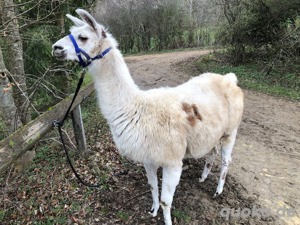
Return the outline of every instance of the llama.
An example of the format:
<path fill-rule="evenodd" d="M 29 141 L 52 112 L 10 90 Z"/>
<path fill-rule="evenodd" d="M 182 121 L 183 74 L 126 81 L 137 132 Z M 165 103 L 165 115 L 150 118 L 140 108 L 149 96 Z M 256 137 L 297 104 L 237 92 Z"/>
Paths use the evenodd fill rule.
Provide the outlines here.
<path fill-rule="evenodd" d="M 218 74 L 208 73 L 193 78 L 179 86 L 171 88 L 165 87 L 145 91 L 138 88 L 132 78 L 114 37 L 87 12 L 81 9 L 76 9 L 77 13 L 82 19 L 67 14 L 68 18 L 73 21 L 74 25 L 70 30 L 71 34 L 59 40 L 52 46 L 53 50 L 52 54 L 59 60 L 70 60 L 79 61 L 82 66 L 86 66 L 93 78 L 101 112 L 108 122 L 114 141 L 120 154 L 144 165 L 151 189 L 153 201 L 151 213 L 155 217 L 160 206 L 162 206 L 165 224 L 172 224 L 171 215 L 171 206 L 175 190 L 179 182 L 182 170 L 183 159 L 187 157 L 200 158 L 207 155 L 205 166 L 199 182 L 203 182 L 207 177 L 212 167 L 216 153 L 216 146 L 221 143 L 221 170 L 215 197 L 222 193 L 234 143 L 243 112 L 243 92 L 237 85 L 237 78 L 232 72 L 224 76 Z M 161 167 L 163 171 L 161 195 L 159 202 L 157 170 Z"/>

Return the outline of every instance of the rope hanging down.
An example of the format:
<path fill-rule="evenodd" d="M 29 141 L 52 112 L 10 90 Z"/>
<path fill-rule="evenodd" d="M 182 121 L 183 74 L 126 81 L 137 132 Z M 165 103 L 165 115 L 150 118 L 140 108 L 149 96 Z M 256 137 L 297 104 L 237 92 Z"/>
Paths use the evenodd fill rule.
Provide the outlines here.
<path fill-rule="evenodd" d="M 99 187 L 102 185 L 100 184 L 91 184 L 84 181 L 77 172 L 74 167 L 71 160 L 64 141 L 62 133 L 62 127 L 64 123 L 64 122 L 67 118 L 74 102 L 77 96 L 81 86 L 83 82 L 86 71 L 87 70 L 83 70 L 81 73 L 81 76 L 78 82 L 77 87 L 70 105 L 61 121 L 53 121 L 53 125 L 58 128 L 59 133 L 62 144 L 66 155 L 67 160 L 74 174 L 79 181 L 84 185 L 90 187 Z"/>

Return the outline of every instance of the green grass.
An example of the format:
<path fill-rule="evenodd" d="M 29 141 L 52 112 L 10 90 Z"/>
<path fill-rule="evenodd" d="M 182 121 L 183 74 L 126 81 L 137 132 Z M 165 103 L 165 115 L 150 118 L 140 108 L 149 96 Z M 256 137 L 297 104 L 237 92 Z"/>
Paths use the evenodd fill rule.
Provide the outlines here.
<path fill-rule="evenodd" d="M 253 62 L 238 66 L 234 66 L 225 61 L 218 59 L 215 55 L 211 54 L 194 61 L 190 67 L 188 68 L 193 70 L 193 74 L 195 74 L 195 69 L 198 73 L 197 74 L 207 72 L 212 72 L 221 74 L 225 74 L 231 72 L 235 73 L 237 76 L 239 81 L 239 85 L 244 88 L 282 97 L 287 97 L 293 100 L 300 100 L 300 74 L 296 72 L 291 72 L 292 70 L 277 68 L 273 69 L 268 75 L 264 70 L 264 65 Z M 295 65 L 295 69 L 298 65 Z"/>
<path fill-rule="evenodd" d="M 4 210 L 0 210 L 0 221 L 2 221 L 4 219 L 5 215 L 5 211 Z"/>
<path fill-rule="evenodd" d="M 117 214 L 117 217 L 124 222 L 126 222 L 129 218 L 129 214 L 128 213 L 123 211 L 119 211 Z"/>
<path fill-rule="evenodd" d="M 182 48 L 173 49 L 155 50 L 143 51 L 136 53 L 123 53 L 124 57 L 137 56 L 147 55 L 162 54 L 166 53 L 181 52 L 190 51 L 203 50 L 210 49 L 209 45 L 208 47 L 200 47 Z"/>
<path fill-rule="evenodd" d="M 174 209 L 172 211 L 172 215 L 173 217 L 178 219 L 179 221 L 188 222 L 192 219 L 191 218 L 187 213 L 180 210 Z"/>

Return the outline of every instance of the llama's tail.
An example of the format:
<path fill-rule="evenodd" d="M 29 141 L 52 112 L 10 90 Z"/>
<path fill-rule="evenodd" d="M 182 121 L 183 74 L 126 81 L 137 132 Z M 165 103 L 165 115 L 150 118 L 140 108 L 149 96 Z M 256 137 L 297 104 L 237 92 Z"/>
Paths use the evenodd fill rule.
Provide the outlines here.
<path fill-rule="evenodd" d="M 225 75 L 225 78 L 231 82 L 237 84 L 238 82 L 238 80 L 235 74 L 233 73 L 229 73 Z"/>

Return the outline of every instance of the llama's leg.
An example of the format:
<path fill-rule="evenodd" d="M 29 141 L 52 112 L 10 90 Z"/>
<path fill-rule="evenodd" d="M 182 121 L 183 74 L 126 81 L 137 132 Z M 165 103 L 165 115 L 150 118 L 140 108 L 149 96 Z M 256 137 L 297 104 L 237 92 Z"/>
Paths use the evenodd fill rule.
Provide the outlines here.
<path fill-rule="evenodd" d="M 153 202 L 152 206 L 151 211 L 152 216 L 155 217 L 159 208 L 159 194 L 158 189 L 157 172 L 158 166 L 157 166 L 150 164 L 144 164 L 148 180 L 149 185 L 151 186 L 151 190 Z"/>
<path fill-rule="evenodd" d="M 211 170 L 214 163 L 217 152 L 217 150 L 215 146 L 212 151 L 206 156 L 206 162 L 200 179 L 199 180 L 200 182 L 204 182 L 207 177 L 209 174 Z"/>
<path fill-rule="evenodd" d="M 172 224 L 171 215 L 171 205 L 172 203 L 175 190 L 179 182 L 182 170 L 182 166 L 177 166 L 179 167 L 164 167 L 163 170 L 162 190 L 161 195 L 161 205 L 163 210 L 164 220 L 164 221 L 166 225 L 170 225 Z"/>
<path fill-rule="evenodd" d="M 218 184 L 216 192 L 214 195 L 214 198 L 222 193 L 225 182 L 225 180 L 228 170 L 229 164 L 231 161 L 231 157 L 233 146 L 234 146 L 237 132 L 237 130 L 234 130 L 231 134 L 227 136 L 222 138 L 221 149 L 221 170 Z"/>

